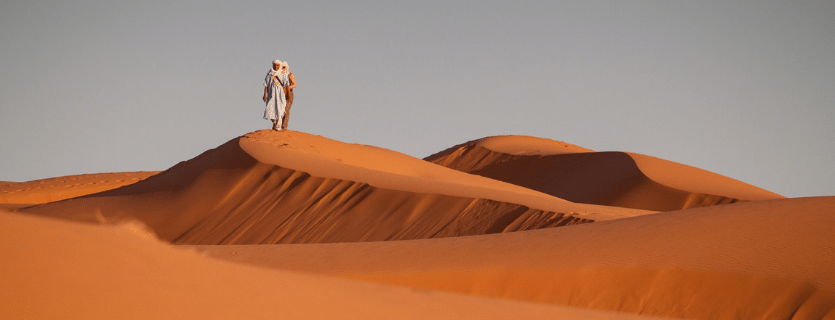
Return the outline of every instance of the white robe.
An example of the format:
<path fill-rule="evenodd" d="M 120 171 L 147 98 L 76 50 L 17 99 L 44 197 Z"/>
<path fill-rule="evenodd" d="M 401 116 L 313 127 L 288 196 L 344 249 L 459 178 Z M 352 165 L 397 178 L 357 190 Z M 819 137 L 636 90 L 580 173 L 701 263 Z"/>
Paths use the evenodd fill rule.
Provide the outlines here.
<path fill-rule="evenodd" d="M 267 89 L 267 94 L 266 107 L 264 115 L 264 119 L 275 120 L 279 122 L 283 121 L 286 104 L 286 99 L 283 88 L 289 83 L 288 73 L 279 74 L 277 75 L 278 81 L 275 81 L 272 75 L 272 72 L 268 72 L 265 78 L 264 85 Z"/>

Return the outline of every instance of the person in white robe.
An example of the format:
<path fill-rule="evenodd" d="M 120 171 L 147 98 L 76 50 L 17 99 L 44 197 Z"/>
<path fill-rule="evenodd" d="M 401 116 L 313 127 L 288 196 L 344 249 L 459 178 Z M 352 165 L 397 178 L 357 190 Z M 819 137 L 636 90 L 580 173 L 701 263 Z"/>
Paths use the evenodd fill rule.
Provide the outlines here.
<path fill-rule="evenodd" d="M 263 100 L 266 104 L 266 107 L 263 118 L 273 121 L 273 130 L 282 131 L 282 124 L 286 105 L 285 88 L 289 84 L 288 72 L 281 69 L 282 63 L 280 60 L 274 60 L 272 69 L 267 74 L 264 81 L 264 91 Z"/>

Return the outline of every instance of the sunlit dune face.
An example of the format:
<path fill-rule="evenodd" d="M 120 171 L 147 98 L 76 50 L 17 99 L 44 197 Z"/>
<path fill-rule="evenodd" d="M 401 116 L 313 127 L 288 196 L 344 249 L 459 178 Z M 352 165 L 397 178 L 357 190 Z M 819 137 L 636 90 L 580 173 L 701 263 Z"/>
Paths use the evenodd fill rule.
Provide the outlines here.
<path fill-rule="evenodd" d="M 299 131 L 259 130 L 234 139 L 161 172 L 100 173 L 0 184 L 0 226 L 13 226 L 0 237 L 1 257 L 14 263 L 0 264 L 0 292 L 16 299 L 0 299 L 0 319 L 33 318 L 118 318 L 127 313 L 143 315 L 137 318 L 178 318 L 172 311 L 216 318 L 274 318 L 275 309 L 285 318 L 334 319 L 458 319 L 465 317 L 484 319 L 652 319 L 656 316 L 695 319 L 835 319 L 834 251 L 830 241 L 835 238 L 835 197 L 786 198 L 718 174 L 666 160 L 625 152 L 599 152 L 549 139 L 526 136 L 495 136 L 456 145 L 423 160 L 383 148 L 339 141 Z M 281 61 L 273 67 L 287 79 L 288 67 Z M 568 307 L 575 316 L 563 316 Z"/>

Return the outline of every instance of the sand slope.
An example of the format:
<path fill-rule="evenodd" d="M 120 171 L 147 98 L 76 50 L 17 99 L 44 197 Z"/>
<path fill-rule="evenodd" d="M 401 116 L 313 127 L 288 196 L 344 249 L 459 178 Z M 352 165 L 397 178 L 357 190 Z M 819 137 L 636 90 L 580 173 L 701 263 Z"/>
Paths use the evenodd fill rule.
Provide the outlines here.
<path fill-rule="evenodd" d="M 234 264 L 213 260 L 185 250 L 178 250 L 157 240 L 135 221 L 115 226 L 99 226 L 0 212 L 0 256 L 0 318 L 5 319 L 507 319 L 511 318 L 544 319 L 650 319 L 645 317 L 498 299 L 392 287 Z"/>
<path fill-rule="evenodd" d="M 118 173 L 104 173 L 67 176 L 22 182 L 0 182 L 0 207 L 21 207 L 57 201 L 81 196 L 113 189 L 140 181 L 159 172 L 122 172 Z"/>
<path fill-rule="evenodd" d="M 308 271 L 413 287 L 616 311 L 699 319 L 814 319 L 835 317 L 835 254 L 835 197 L 821 197 L 762 201 L 701 208 L 558 228 L 481 236 L 391 242 L 301 245 L 241 246 L 202 246 L 197 249 L 219 258 L 285 269 Z"/>
<path fill-rule="evenodd" d="M 521 136 L 500 136 L 480 139 L 450 148 L 426 158 L 426 160 L 455 169 L 519 185 L 575 202 L 661 211 L 666 211 L 744 201 L 784 198 L 768 191 L 707 171 L 661 159 L 638 154 L 621 152 L 599 152 L 547 139 Z"/>
<path fill-rule="evenodd" d="M 241 136 L 167 170 L 130 184 L 97 193 L 80 192 L 124 182 L 106 184 L 66 183 L 81 196 L 53 202 L 55 188 L 46 188 L 47 183 L 5 183 L 5 195 L 38 195 L 42 204 L 18 209 L 18 213 L 0 213 L 0 256 L 0 318 L 276 318 L 504 318 L 613 319 L 655 316 L 707 319 L 835 319 L 835 197 L 786 199 L 764 190 L 706 171 L 647 156 L 616 152 L 598 152 L 551 140 L 519 136 L 491 137 L 464 144 L 427 158 L 437 164 L 376 147 L 345 143 L 299 132 L 275 132 L 264 130 Z M 109 181 L 101 175 L 87 175 L 85 181 Z M 228 262 L 207 259 L 185 249 L 201 252 Z"/>
<path fill-rule="evenodd" d="M 245 244 L 341 242 L 416 239 L 506 232 L 567 225 L 614 217 L 624 217 L 652 213 L 646 211 L 572 203 L 546 194 L 503 182 L 464 173 L 391 151 L 374 147 L 347 144 L 299 132 L 276 132 L 264 130 L 235 139 L 136 184 L 92 195 L 24 209 L 25 212 L 82 221 L 97 222 L 136 218 L 150 227 L 161 239 L 182 244 Z"/>

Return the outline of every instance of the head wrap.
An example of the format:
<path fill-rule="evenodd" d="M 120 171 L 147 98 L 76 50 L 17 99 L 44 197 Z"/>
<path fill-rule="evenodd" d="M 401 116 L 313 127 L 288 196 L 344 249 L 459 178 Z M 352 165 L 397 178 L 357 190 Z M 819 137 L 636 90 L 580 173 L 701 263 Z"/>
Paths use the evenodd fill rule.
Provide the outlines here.
<path fill-rule="evenodd" d="M 282 87 L 286 86 L 289 82 L 288 76 L 289 72 L 282 70 L 282 66 L 286 66 L 286 62 L 280 60 L 276 60 L 272 62 L 279 65 L 279 68 L 277 70 L 272 68 L 269 71 L 265 80 L 265 85 L 270 87 L 273 83 L 272 80 L 274 77 L 277 81 L 277 84 Z"/>
<path fill-rule="evenodd" d="M 268 74 L 271 76 L 275 76 L 279 74 L 281 70 L 281 65 L 283 64 L 281 60 L 275 60 L 274 59 L 273 64 Z M 275 65 L 277 64 L 279 65 L 278 69 L 275 69 Z"/>
<path fill-rule="evenodd" d="M 283 66 L 287 67 L 287 68 L 289 72 L 289 66 L 287 61 L 283 61 L 282 64 Z"/>

